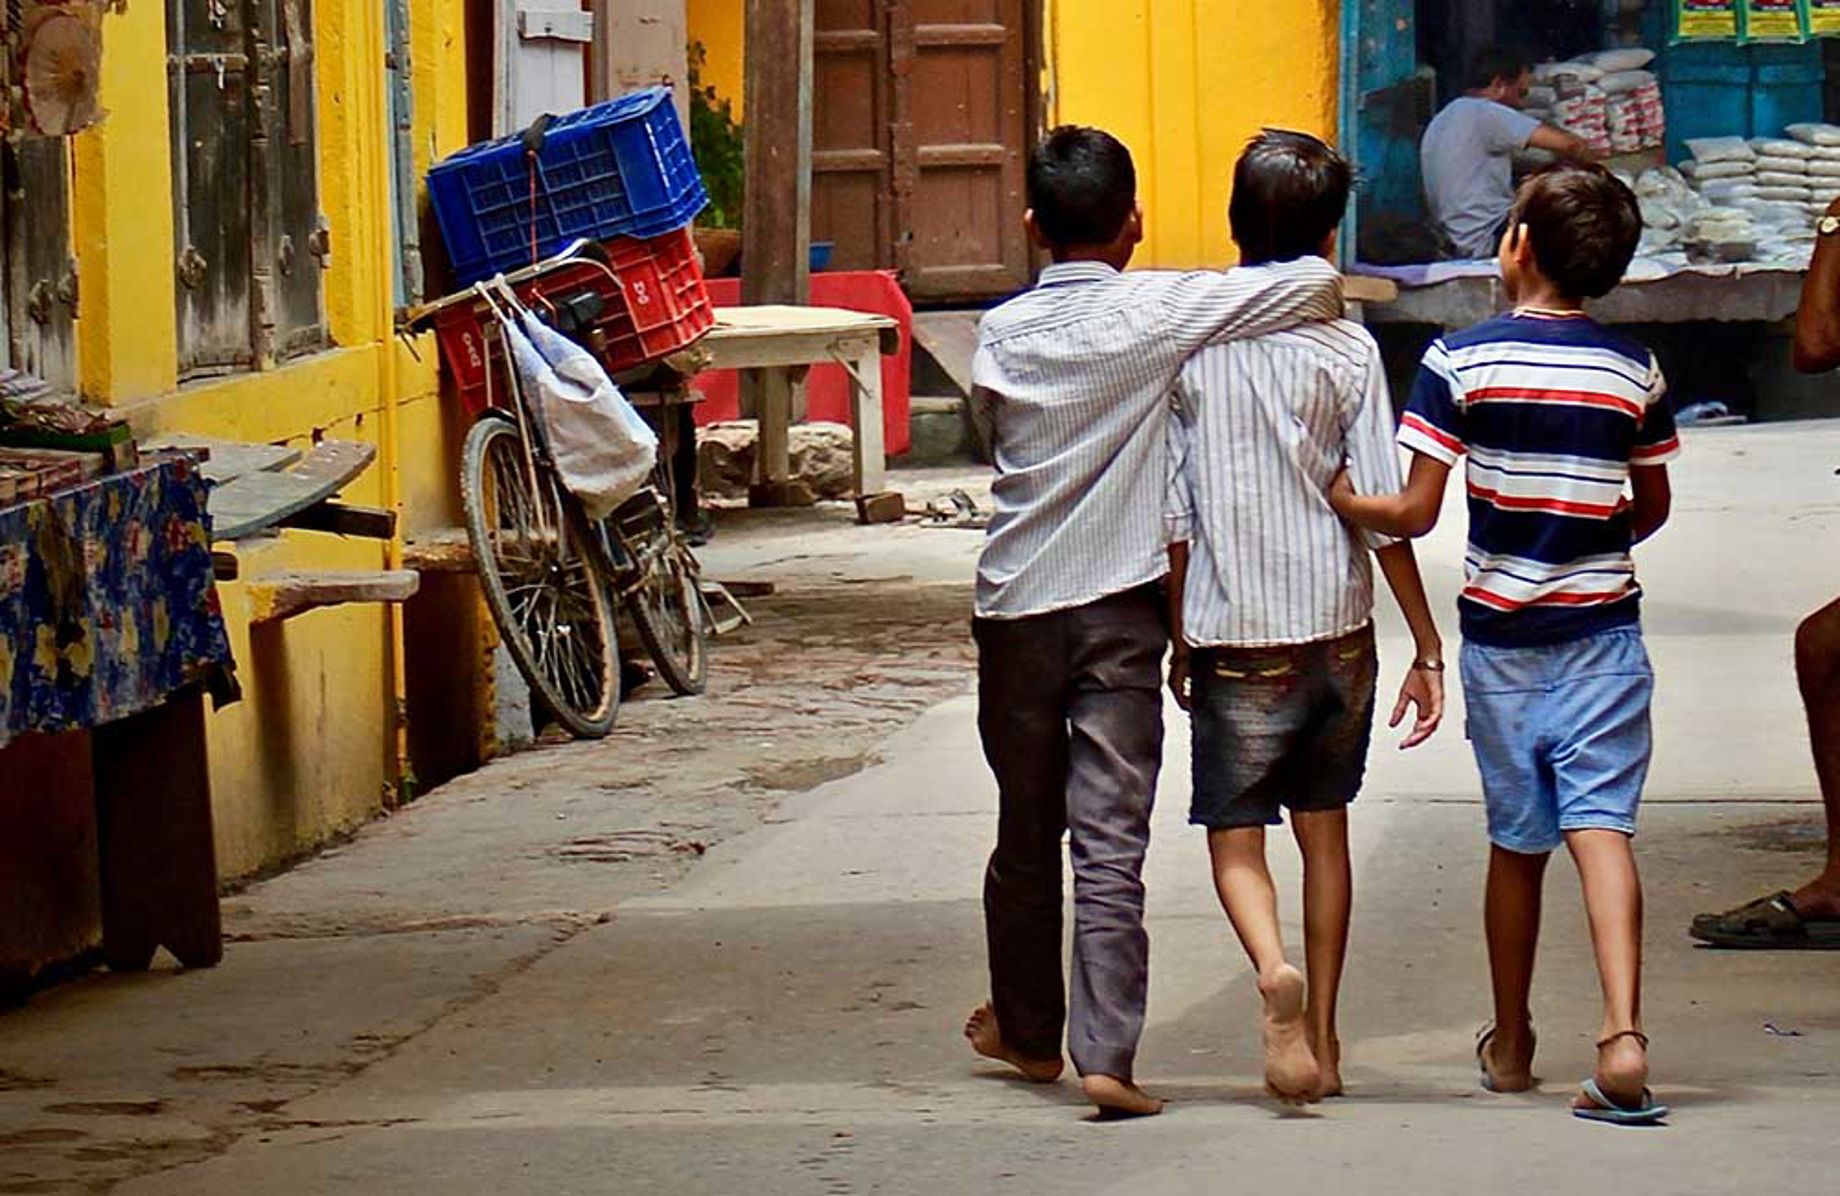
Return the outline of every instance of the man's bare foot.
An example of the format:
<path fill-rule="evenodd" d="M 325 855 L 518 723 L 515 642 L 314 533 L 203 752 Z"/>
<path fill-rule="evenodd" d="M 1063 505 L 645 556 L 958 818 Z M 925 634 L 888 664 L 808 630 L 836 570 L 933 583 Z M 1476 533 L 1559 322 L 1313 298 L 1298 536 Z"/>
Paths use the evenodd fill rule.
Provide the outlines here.
<path fill-rule="evenodd" d="M 1532 1072 L 1536 1041 L 1531 1025 L 1514 1029 L 1492 1027 L 1485 1031 L 1478 1048 L 1479 1059 L 1486 1075 L 1488 1090 L 1498 1093 L 1520 1093 L 1529 1091 L 1537 1084 Z"/>
<path fill-rule="evenodd" d="M 1310 1037 L 1311 1049 L 1319 1068 L 1319 1079 L 1308 1099 L 1313 1103 L 1342 1096 L 1344 1089 L 1340 1071 L 1341 1049 L 1338 1036 L 1332 1034 L 1324 1035 L 1313 1031 Z"/>
<path fill-rule="evenodd" d="M 1623 1031 L 1607 1035 L 1599 1044 L 1595 1080 L 1600 1091 L 1612 1101 L 1626 1108 L 1638 1108 L 1642 1106 L 1648 1079 L 1647 1040 L 1638 1031 Z M 1575 1103 L 1580 1107 L 1589 1107 L 1589 1101 L 1581 1094 Z"/>
<path fill-rule="evenodd" d="M 1030 1059 L 1011 1048 L 1004 1040 L 991 1004 L 986 1002 L 972 1011 L 964 1027 L 964 1035 L 979 1055 L 1012 1065 L 1033 1083 L 1054 1083 L 1062 1073 L 1064 1065 L 1062 1058 L 1044 1059 Z"/>
<path fill-rule="evenodd" d="M 1110 1118 L 1154 1116 L 1164 1109 L 1164 1101 L 1147 1094 L 1134 1084 L 1109 1075 L 1095 1074 L 1083 1077 L 1082 1086 L 1086 1096 L 1098 1109 L 1101 1116 Z"/>
<path fill-rule="evenodd" d="M 1300 1101 L 1309 1099 L 1321 1081 L 1321 1070 L 1309 1044 L 1305 1016 L 1307 989 L 1304 974 L 1287 962 L 1274 969 L 1269 978 L 1261 979 L 1259 988 L 1265 1004 L 1264 1029 L 1266 1057 L 1265 1080 L 1268 1091 L 1283 1100 Z"/>

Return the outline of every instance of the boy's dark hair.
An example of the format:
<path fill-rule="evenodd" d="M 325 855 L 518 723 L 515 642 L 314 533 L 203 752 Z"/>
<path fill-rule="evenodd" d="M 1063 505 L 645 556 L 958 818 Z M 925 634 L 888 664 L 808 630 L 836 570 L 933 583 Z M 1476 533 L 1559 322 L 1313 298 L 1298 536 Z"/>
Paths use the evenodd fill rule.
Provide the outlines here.
<path fill-rule="evenodd" d="M 1301 132 L 1266 129 L 1252 139 L 1236 163 L 1229 213 L 1232 234 L 1246 265 L 1289 260 L 1320 252 L 1324 241 L 1342 223 L 1353 182 L 1352 166 L 1319 138 Z"/>
<path fill-rule="evenodd" d="M 1630 188 L 1599 164 L 1561 164 L 1535 174 L 1522 185 L 1509 221 L 1516 232 L 1524 225 L 1533 242 L 1533 256 L 1541 272 L 1569 298 L 1582 300 L 1603 297 L 1621 281 L 1636 251 L 1643 225 L 1638 199 Z"/>
<path fill-rule="evenodd" d="M 1464 81 L 1464 89 L 1472 91 L 1487 90 L 1498 78 L 1513 83 L 1531 66 L 1523 51 L 1507 46 L 1487 46 L 1477 51 L 1471 60 Z"/>
<path fill-rule="evenodd" d="M 1136 172 L 1129 150 L 1113 136 L 1099 129 L 1079 126 L 1061 126 L 1048 133 L 1030 157 L 1026 177 L 1027 201 L 1043 238 L 1053 247 L 1106 245 L 1117 239 L 1136 207 Z"/>

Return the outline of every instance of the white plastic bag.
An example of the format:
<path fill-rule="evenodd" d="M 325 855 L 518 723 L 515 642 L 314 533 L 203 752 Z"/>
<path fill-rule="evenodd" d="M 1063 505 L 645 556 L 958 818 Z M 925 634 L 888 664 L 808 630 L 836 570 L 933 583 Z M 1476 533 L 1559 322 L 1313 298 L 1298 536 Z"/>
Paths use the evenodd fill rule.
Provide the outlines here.
<path fill-rule="evenodd" d="M 505 332 L 528 404 L 537 411 L 555 468 L 567 489 L 579 499 L 591 520 L 601 520 L 640 489 L 657 464 L 658 437 L 624 397 L 595 357 L 546 325 L 526 310 L 514 322 L 505 320 Z"/>

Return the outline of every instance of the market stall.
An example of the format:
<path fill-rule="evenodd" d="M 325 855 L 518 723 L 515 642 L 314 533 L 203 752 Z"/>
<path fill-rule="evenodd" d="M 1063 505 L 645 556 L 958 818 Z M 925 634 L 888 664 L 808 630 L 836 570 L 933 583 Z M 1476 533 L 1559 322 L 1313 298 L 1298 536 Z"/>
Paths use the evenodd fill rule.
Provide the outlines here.
<path fill-rule="evenodd" d="M 1493 262 L 1411 251 L 1410 231 L 1427 223 L 1417 150 L 1427 122 L 1462 86 L 1461 63 L 1483 45 L 1512 42 L 1535 64 L 1521 107 L 1528 116 L 1578 137 L 1637 190 L 1646 226 L 1626 284 L 1594 308 L 1600 318 L 1621 323 L 1668 324 L 1710 320 L 1776 322 L 1792 315 L 1821 214 L 1840 194 L 1840 126 L 1831 125 L 1826 40 L 1840 35 L 1840 0 L 1545 0 L 1512 4 L 1494 0 L 1363 0 L 1346 8 L 1351 59 L 1345 140 L 1354 147 L 1365 181 L 1355 222 L 1351 270 L 1390 278 L 1402 288 L 1396 303 L 1369 308 L 1370 321 L 1456 327 L 1499 312 L 1505 301 Z M 1517 174 L 1549 162 L 1535 151 L 1516 161 Z"/>

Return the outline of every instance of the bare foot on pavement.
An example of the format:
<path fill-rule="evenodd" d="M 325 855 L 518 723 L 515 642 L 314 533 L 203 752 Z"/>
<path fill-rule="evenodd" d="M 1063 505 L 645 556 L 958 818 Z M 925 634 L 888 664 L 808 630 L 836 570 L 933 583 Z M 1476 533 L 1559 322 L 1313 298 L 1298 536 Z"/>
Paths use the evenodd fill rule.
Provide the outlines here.
<path fill-rule="evenodd" d="M 1512 1094 L 1530 1091 L 1537 1084 L 1532 1072 L 1535 1046 L 1531 1028 L 1524 1028 L 1517 1035 L 1499 1028 L 1489 1035 L 1481 1049 L 1481 1062 L 1487 1073 L 1490 1090 L 1499 1094 Z"/>
<path fill-rule="evenodd" d="M 1338 1037 L 1330 1036 L 1324 1042 L 1312 1034 L 1311 1047 L 1321 1075 L 1309 1099 L 1312 1103 L 1343 1096 L 1344 1088 L 1340 1070 L 1341 1050 Z"/>
<path fill-rule="evenodd" d="M 1004 1041 L 992 1006 L 987 1002 L 972 1011 L 964 1027 L 964 1035 L 979 1055 L 1011 1065 L 1032 1082 L 1046 1084 L 1058 1080 L 1065 1064 L 1061 1058 L 1045 1059 L 1030 1059 L 1017 1052 Z"/>
<path fill-rule="evenodd" d="M 1082 1078 L 1082 1086 L 1087 1098 L 1096 1105 L 1102 1117 L 1143 1117 L 1156 1115 L 1163 1110 L 1164 1102 L 1144 1092 L 1134 1084 L 1111 1076 L 1096 1074 Z"/>
<path fill-rule="evenodd" d="M 1305 1013 L 1307 989 L 1304 975 L 1292 965 L 1283 963 L 1258 985 L 1265 1002 L 1264 1030 L 1266 1059 L 1265 1079 L 1268 1092 L 1283 1100 L 1297 1102 L 1308 1100 L 1321 1082 L 1321 1069 L 1308 1041 Z"/>

